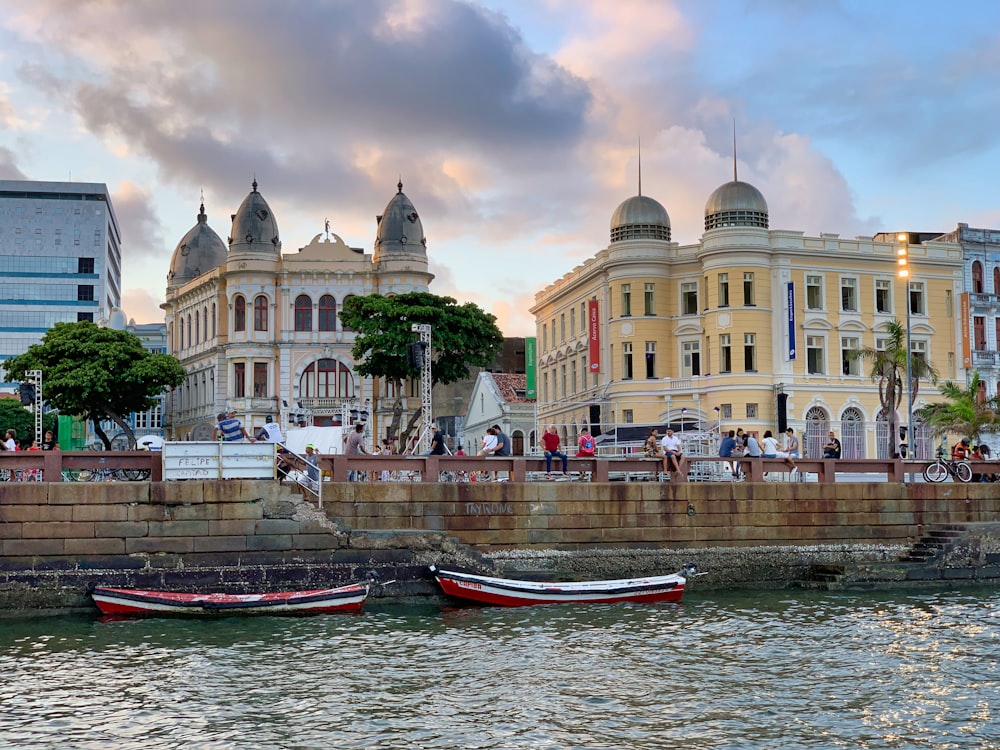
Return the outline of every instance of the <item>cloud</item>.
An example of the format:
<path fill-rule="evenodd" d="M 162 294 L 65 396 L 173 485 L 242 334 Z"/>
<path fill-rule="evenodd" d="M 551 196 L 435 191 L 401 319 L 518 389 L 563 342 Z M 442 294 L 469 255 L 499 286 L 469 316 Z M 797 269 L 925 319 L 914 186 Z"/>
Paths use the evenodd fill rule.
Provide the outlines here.
<path fill-rule="evenodd" d="M 158 307 L 163 301 L 162 297 L 156 295 L 145 289 L 137 288 L 130 288 L 123 291 L 121 306 L 129 320 L 134 320 L 140 323 L 164 322 L 164 311 Z"/>
<path fill-rule="evenodd" d="M 16 163 L 15 156 L 11 150 L 0 145 L 0 179 L 17 180 L 25 180 L 29 179 L 26 174 L 19 169 Z"/>

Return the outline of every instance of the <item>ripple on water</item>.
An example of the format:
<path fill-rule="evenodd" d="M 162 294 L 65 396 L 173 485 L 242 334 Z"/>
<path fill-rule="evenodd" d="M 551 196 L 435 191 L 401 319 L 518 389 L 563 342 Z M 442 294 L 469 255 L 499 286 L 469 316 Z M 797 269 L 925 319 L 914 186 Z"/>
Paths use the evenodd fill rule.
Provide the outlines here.
<path fill-rule="evenodd" d="M 152 620 L 101 622 L 88 618 L 35 619 L 9 623 L 0 633 L 0 745 L 40 748 L 328 748 L 621 748 L 861 747 L 866 748 L 989 748 L 1000 727 L 994 708 L 1000 701 L 996 668 L 1000 647 L 996 616 L 1000 596 L 987 590 L 923 595 L 741 594 L 690 596 L 683 605 L 553 606 L 520 609 L 378 606 L 361 615 L 298 619 Z"/>

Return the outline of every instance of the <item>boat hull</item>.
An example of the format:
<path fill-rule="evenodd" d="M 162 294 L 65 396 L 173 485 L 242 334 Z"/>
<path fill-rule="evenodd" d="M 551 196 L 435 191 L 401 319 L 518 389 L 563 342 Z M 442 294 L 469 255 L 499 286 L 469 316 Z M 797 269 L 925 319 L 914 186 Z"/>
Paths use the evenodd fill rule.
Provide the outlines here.
<path fill-rule="evenodd" d="M 90 594 L 102 614 L 136 616 L 173 614 L 211 616 L 246 615 L 305 615 L 359 611 L 370 591 L 366 584 L 350 584 L 339 588 L 257 594 L 187 593 L 96 587 Z"/>
<path fill-rule="evenodd" d="M 537 582 L 487 577 L 456 570 L 431 566 L 431 571 L 444 593 L 452 597 L 484 604 L 512 607 L 558 603 L 668 602 L 681 600 L 687 579 L 683 574 L 605 581 L 575 582 Z"/>

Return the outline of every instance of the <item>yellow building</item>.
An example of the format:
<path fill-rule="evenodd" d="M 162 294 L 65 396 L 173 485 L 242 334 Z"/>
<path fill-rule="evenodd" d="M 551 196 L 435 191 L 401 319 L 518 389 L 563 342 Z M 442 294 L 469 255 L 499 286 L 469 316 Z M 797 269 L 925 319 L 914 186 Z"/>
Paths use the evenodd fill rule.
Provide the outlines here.
<path fill-rule="evenodd" d="M 943 379 L 956 379 L 961 330 L 956 307 L 963 288 L 963 250 L 957 242 L 913 234 L 844 239 L 833 233 L 810 237 L 802 232 L 770 229 L 767 202 L 754 186 L 736 179 L 719 187 L 706 201 L 704 234 L 696 245 L 671 242 L 669 214 L 659 202 L 640 194 L 626 200 L 612 214 L 609 245 L 536 295 L 534 313 L 537 327 L 539 424 L 561 424 L 564 438 L 573 438 L 583 425 L 598 426 L 605 432 L 628 425 L 665 425 L 778 432 L 779 425 L 795 429 L 808 456 L 818 456 L 831 428 L 843 442 L 843 457 L 878 457 L 888 453 L 888 422 L 881 413 L 877 383 L 870 378 L 870 364 L 848 355 L 850 351 L 884 346 L 886 324 L 894 318 L 907 322 L 906 283 L 896 274 L 899 244 L 909 253 L 911 355 L 928 359 Z M 938 398 L 937 388 L 925 382 L 917 393 L 912 410 Z M 917 423 L 917 455 L 930 453 L 930 435 Z M 907 424 L 906 394 L 896 424 Z"/>

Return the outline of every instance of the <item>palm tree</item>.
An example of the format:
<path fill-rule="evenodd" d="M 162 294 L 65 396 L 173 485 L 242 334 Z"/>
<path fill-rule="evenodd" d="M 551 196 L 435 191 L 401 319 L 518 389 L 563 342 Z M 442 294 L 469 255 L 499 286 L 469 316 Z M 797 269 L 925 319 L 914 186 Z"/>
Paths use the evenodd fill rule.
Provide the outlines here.
<path fill-rule="evenodd" d="M 885 323 L 885 330 L 888 335 L 883 349 L 865 347 L 852 353 L 854 357 L 871 362 L 870 375 L 872 380 L 878 382 L 880 403 L 885 417 L 889 423 L 887 455 L 891 457 L 898 455 L 897 444 L 899 433 L 896 412 L 902 402 L 907 368 L 907 331 L 897 318 Z M 916 401 L 920 379 L 928 379 L 933 383 L 937 382 L 938 372 L 922 357 L 910 357 L 912 383 L 912 399 Z M 915 443 L 913 429 L 909 426 L 911 454 L 915 454 Z"/>
<path fill-rule="evenodd" d="M 968 386 L 964 388 L 951 382 L 946 382 L 938 388 L 947 401 L 929 405 L 920 410 L 921 418 L 932 426 L 935 436 L 950 433 L 961 435 L 969 438 L 973 445 L 979 444 L 982 432 L 1000 432 L 1000 415 L 997 410 L 998 402 L 997 396 L 988 400 L 985 396 L 985 385 L 978 372 L 974 372 Z"/>

